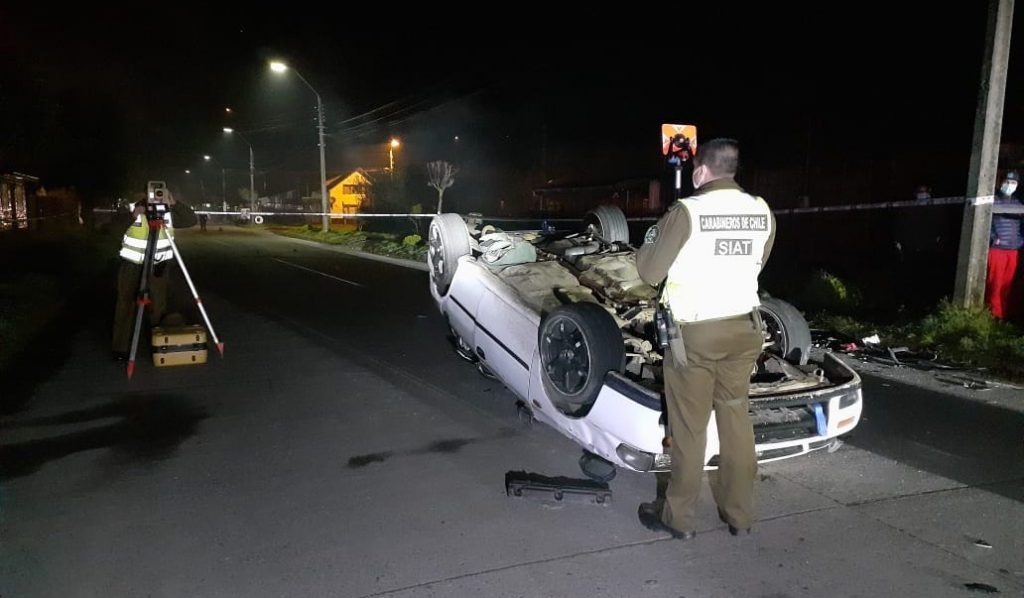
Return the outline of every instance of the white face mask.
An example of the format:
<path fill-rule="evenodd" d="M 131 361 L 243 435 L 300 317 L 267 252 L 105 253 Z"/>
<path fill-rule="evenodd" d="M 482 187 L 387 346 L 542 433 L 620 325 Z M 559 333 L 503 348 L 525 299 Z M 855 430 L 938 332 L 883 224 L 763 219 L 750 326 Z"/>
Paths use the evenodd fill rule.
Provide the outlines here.
<path fill-rule="evenodd" d="M 1000 186 L 1000 191 L 1005 195 L 1012 195 L 1017 188 L 1018 183 L 1015 181 L 1005 181 L 1001 187 Z"/>

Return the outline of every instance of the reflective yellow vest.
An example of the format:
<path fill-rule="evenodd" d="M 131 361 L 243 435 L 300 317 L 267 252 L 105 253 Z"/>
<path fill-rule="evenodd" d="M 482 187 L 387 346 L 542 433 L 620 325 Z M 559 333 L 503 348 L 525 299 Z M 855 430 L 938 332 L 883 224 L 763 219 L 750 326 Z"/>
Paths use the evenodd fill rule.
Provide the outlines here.
<path fill-rule="evenodd" d="M 690 323 L 736 316 L 752 311 L 761 304 L 757 292 L 765 245 L 770 237 L 772 220 L 769 207 L 764 200 L 733 189 L 723 189 L 680 200 L 690 219 L 690 236 L 668 271 L 664 295 L 676 321 Z"/>
<path fill-rule="evenodd" d="M 136 264 L 143 264 L 149 231 L 148 223 L 145 217 L 140 215 L 128 228 L 123 236 L 121 249 L 119 253 L 120 257 Z M 169 220 L 165 216 L 165 224 L 160 231 L 154 256 L 154 264 L 173 259 L 173 253 L 169 237 L 174 236 Z"/>

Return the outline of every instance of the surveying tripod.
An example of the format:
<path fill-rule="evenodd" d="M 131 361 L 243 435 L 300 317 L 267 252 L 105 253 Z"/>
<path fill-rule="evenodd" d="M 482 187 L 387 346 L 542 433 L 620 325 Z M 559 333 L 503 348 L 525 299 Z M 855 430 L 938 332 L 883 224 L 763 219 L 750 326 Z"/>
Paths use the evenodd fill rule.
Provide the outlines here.
<path fill-rule="evenodd" d="M 146 306 L 150 304 L 149 278 L 153 271 L 157 246 L 161 231 L 171 223 L 171 216 L 167 204 L 159 204 L 149 203 L 143 216 L 148 226 L 147 240 L 137 298 L 137 309 L 127 369 L 127 375 L 130 380 L 134 372 L 138 345 Z M 220 342 L 173 238 L 169 231 L 165 237 L 169 242 L 172 254 L 180 267 L 195 302 L 203 318 L 206 327 L 221 356 L 224 354 L 224 343 Z"/>

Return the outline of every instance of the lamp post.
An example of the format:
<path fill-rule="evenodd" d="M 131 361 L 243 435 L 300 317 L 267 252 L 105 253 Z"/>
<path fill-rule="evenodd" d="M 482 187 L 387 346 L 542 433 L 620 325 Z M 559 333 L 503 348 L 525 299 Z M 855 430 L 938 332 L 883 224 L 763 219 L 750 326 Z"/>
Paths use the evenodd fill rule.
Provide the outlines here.
<path fill-rule="evenodd" d="M 389 144 L 389 164 L 392 177 L 393 179 L 394 167 L 394 150 L 400 147 L 400 143 L 398 139 L 392 138 Z"/>
<path fill-rule="evenodd" d="M 320 178 L 322 213 L 322 231 L 327 232 L 330 228 L 330 221 L 328 213 L 328 202 L 326 186 L 325 156 L 324 123 L 323 105 L 320 95 L 295 68 L 291 69 L 302 82 L 313 92 L 317 101 L 317 121 L 320 168 Z M 272 71 L 280 75 L 290 69 L 284 62 L 274 61 L 269 64 Z"/>
<path fill-rule="evenodd" d="M 223 132 L 227 134 L 236 134 L 246 143 L 249 148 L 249 159 L 250 181 L 250 208 L 251 212 L 255 212 L 255 203 L 254 164 L 254 153 L 251 144 L 247 138 L 238 131 L 230 127 L 224 127 Z"/>

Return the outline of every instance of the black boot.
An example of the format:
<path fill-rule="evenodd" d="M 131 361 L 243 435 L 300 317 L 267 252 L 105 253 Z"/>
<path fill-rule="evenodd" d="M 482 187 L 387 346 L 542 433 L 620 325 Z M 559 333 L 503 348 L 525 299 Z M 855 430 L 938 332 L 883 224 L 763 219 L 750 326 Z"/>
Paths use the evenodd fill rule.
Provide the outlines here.
<path fill-rule="evenodd" d="M 639 504 L 638 513 L 638 518 L 641 524 L 646 528 L 652 531 L 668 532 L 673 538 L 683 540 L 688 540 L 693 538 L 697 535 L 695 531 L 684 531 L 676 530 L 661 520 L 661 511 L 662 503 L 658 502 L 648 502 Z"/>
<path fill-rule="evenodd" d="M 746 535 L 750 534 L 750 528 L 741 529 L 734 526 L 728 521 L 725 515 L 721 509 L 718 509 L 718 513 L 719 517 L 722 522 L 727 524 L 730 534 L 734 536 L 738 536 L 742 534 Z"/>

